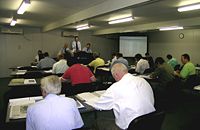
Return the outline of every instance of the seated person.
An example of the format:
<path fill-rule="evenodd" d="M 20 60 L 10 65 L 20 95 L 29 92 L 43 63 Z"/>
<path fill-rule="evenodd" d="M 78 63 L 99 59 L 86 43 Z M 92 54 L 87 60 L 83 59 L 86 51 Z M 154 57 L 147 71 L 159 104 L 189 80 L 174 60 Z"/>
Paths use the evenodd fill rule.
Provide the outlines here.
<path fill-rule="evenodd" d="M 80 128 L 84 125 L 76 104 L 75 100 L 71 98 L 58 96 L 58 95 L 61 91 L 61 83 L 58 76 L 49 76 L 44 78 L 41 81 L 41 87 L 42 95 L 44 99 L 28 107 L 27 113 L 26 124 L 26 129 L 29 130 L 69 130 L 73 129 Z"/>
<path fill-rule="evenodd" d="M 196 69 L 193 63 L 191 62 L 190 61 L 190 56 L 187 54 L 183 54 L 181 57 L 181 62 L 183 63 L 183 67 L 179 73 L 178 69 L 175 73 L 175 75 L 176 75 L 182 78 L 182 79 L 186 79 L 191 75 L 195 75 L 196 73 Z"/>
<path fill-rule="evenodd" d="M 96 68 L 99 66 L 101 66 L 105 65 L 105 61 L 104 60 L 100 58 L 100 54 L 96 52 L 93 53 L 94 60 L 89 63 L 88 66 L 89 66 L 94 68 L 94 74 L 96 72 Z"/>
<path fill-rule="evenodd" d="M 77 60 L 76 59 L 72 59 L 74 60 L 70 61 L 70 66 L 65 72 L 62 76 L 61 79 L 63 81 L 70 80 L 72 85 L 74 86 L 75 85 L 84 83 L 88 83 L 95 82 L 96 80 L 95 76 L 93 74 L 89 68 L 81 64 L 77 63 Z"/>
<path fill-rule="evenodd" d="M 127 68 L 129 68 L 129 64 L 127 60 L 124 58 L 123 59 L 123 54 L 121 53 L 116 53 L 117 60 L 114 61 L 112 65 L 111 63 L 111 69 L 113 65 L 117 63 L 124 63 L 122 64 L 126 65 Z"/>
<path fill-rule="evenodd" d="M 173 67 L 174 69 L 177 64 L 178 66 L 178 63 L 176 59 L 171 56 L 173 55 L 169 54 L 166 56 L 168 60 L 167 63 Z"/>
<path fill-rule="evenodd" d="M 135 71 L 140 74 L 143 74 L 145 70 L 150 68 L 149 63 L 147 60 L 143 59 L 141 54 L 137 54 L 136 53 L 135 58 L 137 62 Z"/>
<path fill-rule="evenodd" d="M 85 47 L 81 50 L 87 53 L 92 53 L 91 46 L 91 45 L 92 44 L 88 43 L 87 42 L 86 47 Z"/>
<path fill-rule="evenodd" d="M 40 60 L 44 58 L 42 51 L 43 50 L 38 50 L 37 55 L 35 57 L 34 62 L 31 63 L 31 65 L 35 65 L 33 66 L 37 65 Z"/>
<path fill-rule="evenodd" d="M 60 74 L 65 72 L 69 67 L 67 64 L 67 62 L 64 58 L 64 55 L 63 54 L 59 54 L 58 57 L 59 61 L 54 64 L 52 69 L 52 73 L 55 74 Z"/>
<path fill-rule="evenodd" d="M 61 49 L 58 54 L 58 55 L 63 54 L 64 55 L 64 59 L 68 60 L 68 58 L 69 60 L 72 55 L 72 53 L 70 49 L 69 48 L 67 43 L 65 43 L 63 48 L 61 48 Z"/>
<path fill-rule="evenodd" d="M 117 53 L 113 52 L 115 53 L 112 53 L 112 59 L 110 61 L 110 65 L 112 65 L 117 59 L 117 55 L 116 57 Z"/>
<path fill-rule="evenodd" d="M 112 110 L 114 111 L 115 119 L 115 124 L 121 129 L 127 129 L 130 122 L 137 117 L 151 112 L 155 111 L 154 104 L 154 95 L 152 89 L 150 85 L 147 81 L 142 78 L 134 76 L 133 75 L 128 73 L 128 70 L 126 66 L 122 63 L 117 63 L 112 66 L 111 71 L 113 77 L 116 81 L 116 83 L 112 84 L 100 98 L 93 106 L 95 109 L 102 110 Z M 111 121 L 110 119 L 110 124 L 113 123 L 112 119 Z M 103 119 L 102 122 L 104 121 Z"/>
<path fill-rule="evenodd" d="M 52 68 L 54 63 L 56 63 L 56 61 L 54 59 L 50 58 L 48 52 L 45 52 L 44 54 L 44 58 L 40 60 L 38 64 L 37 63 L 37 68 L 42 69 L 48 68 Z"/>
<path fill-rule="evenodd" d="M 148 62 L 151 69 L 154 70 L 155 67 L 153 58 L 147 51 L 145 54 L 145 58 Z"/>
<path fill-rule="evenodd" d="M 167 84 L 171 82 L 175 79 L 174 74 L 173 68 L 168 64 L 166 63 L 162 57 L 157 57 L 155 61 L 155 64 L 157 67 L 154 72 L 149 76 L 152 78 L 158 78 L 158 80 L 161 84 L 161 85 L 165 87 L 166 85 L 167 87 Z"/>

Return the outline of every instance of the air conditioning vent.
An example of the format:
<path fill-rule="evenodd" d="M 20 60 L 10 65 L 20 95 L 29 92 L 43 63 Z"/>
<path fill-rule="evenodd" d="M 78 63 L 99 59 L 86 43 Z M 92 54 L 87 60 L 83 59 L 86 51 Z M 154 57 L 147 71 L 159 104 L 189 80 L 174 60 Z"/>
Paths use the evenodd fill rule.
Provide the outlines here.
<path fill-rule="evenodd" d="M 3 27 L 2 29 L 1 27 L 1 33 L 4 34 L 23 34 L 23 29 L 19 28 L 7 28 Z"/>
<path fill-rule="evenodd" d="M 78 36 L 78 32 L 72 31 L 62 31 L 61 34 L 62 37 L 71 37 Z"/>

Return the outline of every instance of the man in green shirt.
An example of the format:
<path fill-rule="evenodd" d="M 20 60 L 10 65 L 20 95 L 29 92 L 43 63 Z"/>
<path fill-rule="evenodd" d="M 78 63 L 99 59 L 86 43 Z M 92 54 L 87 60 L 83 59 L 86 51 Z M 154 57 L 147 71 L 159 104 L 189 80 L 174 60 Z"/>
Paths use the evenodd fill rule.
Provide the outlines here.
<path fill-rule="evenodd" d="M 196 74 L 196 70 L 194 65 L 191 61 L 190 63 L 190 56 L 187 54 L 183 54 L 181 57 L 181 62 L 183 63 L 183 67 L 181 71 L 179 72 L 181 73 L 177 72 L 176 71 L 176 75 L 177 75 L 182 78 L 185 79 L 186 79 L 191 75 L 195 75 Z"/>

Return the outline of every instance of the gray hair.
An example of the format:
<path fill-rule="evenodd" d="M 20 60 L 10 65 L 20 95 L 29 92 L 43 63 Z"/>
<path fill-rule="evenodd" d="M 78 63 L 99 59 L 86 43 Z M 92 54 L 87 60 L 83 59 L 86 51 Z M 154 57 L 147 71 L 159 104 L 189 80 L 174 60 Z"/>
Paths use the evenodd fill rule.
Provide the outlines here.
<path fill-rule="evenodd" d="M 117 72 L 124 73 L 124 74 L 128 72 L 128 70 L 126 66 L 122 63 L 116 63 L 112 66 L 111 71 L 112 75 Z"/>
<path fill-rule="evenodd" d="M 50 76 L 49 76 L 42 78 L 41 83 L 41 89 L 43 89 L 47 94 L 51 94 L 49 93 L 54 94 L 59 94 L 61 91 L 61 82 L 58 76 L 52 75 Z"/>

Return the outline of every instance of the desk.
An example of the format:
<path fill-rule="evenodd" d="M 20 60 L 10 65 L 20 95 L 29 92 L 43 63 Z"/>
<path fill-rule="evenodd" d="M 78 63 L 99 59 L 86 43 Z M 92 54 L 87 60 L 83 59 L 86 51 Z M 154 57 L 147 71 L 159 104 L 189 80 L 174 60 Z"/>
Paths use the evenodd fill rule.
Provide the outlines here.
<path fill-rule="evenodd" d="M 44 77 L 50 75 L 52 75 L 52 70 L 36 70 L 32 71 L 22 70 L 15 70 L 17 71 L 12 71 L 10 75 L 13 77 L 24 78 L 39 78 Z"/>
<path fill-rule="evenodd" d="M 8 118 L 10 117 L 11 104 L 13 104 L 20 101 L 20 100 L 24 102 L 27 101 L 32 101 L 37 102 L 43 99 L 42 96 L 37 96 L 33 97 L 27 97 L 23 98 L 11 99 L 9 100 L 7 109 L 6 118 L 6 123 L 15 122 L 20 122 L 18 121 L 25 122 L 26 115 L 24 115 L 20 118 L 18 119 L 12 119 Z M 82 107 L 78 108 L 80 113 L 83 114 L 83 113 L 94 112 L 95 110 L 94 108 L 90 106 L 78 99 L 74 96 L 70 98 L 74 98 L 75 100 L 80 102 L 84 107 Z M 26 114 L 26 111 L 26 110 L 22 111 L 25 112 L 24 114 Z M 62 96 L 66 96 L 64 95 L 59 95 Z M 27 109 L 27 107 L 25 108 Z"/>
<path fill-rule="evenodd" d="M 200 75 L 200 67 L 195 67 L 196 69 L 196 74 L 199 75 Z"/>

